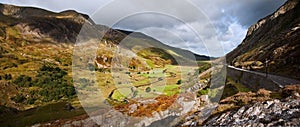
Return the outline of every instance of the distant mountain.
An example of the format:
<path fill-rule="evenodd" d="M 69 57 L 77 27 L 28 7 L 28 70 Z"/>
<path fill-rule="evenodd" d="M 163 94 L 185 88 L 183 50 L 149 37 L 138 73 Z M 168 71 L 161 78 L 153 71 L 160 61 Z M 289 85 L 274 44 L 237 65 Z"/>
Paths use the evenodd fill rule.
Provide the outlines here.
<path fill-rule="evenodd" d="M 174 52 L 176 52 L 180 54 L 180 52 L 186 52 L 190 54 L 194 54 L 195 60 L 199 61 L 202 60 L 208 60 L 215 59 L 214 57 L 210 57 L 205 55 L 199 55 L 190 51 L 178 48 L 163 44 L 164 45 L 171 48 Z M 116 29 L 118 31 L 127 35 L 130 35 L 136 38 L 145 39 L 152 40 L 158 42 L 159 42 L 158 40 L 151 37 L 143 33 L 139 32 L 135 32 L 126 30 Z"/>
<path fill-rule="evenodd" d="M 228 64 L 234 65 L 234 66 L 248 69 L 261 71 L 265 71 L 266 67 L 266 60 L 268 64 L 267 68 L 271 73 L 284 76 L 289 77 L 300 79 L 300 60 L 300 9 L 300 5 L 299 0 L 288 0 L 285 4 L 272 14 L 260 20 L 249 28 L 246 38 L 243 41 L 238 47 L 226 55 Z"/>

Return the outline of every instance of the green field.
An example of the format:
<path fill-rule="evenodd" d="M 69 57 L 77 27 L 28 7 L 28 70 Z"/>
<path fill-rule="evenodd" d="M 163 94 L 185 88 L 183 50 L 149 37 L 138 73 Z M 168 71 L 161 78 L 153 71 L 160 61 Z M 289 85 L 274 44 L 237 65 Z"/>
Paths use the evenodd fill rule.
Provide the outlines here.
<path fill-rule="evenodd" d="M 125 99 L 142 98 L 151 98 L 160 95 L 164 95 L 171 96 L 177 94 L 181 92 L 180 86 L 185 83 L 183 78 L 182 80 L 182 75 L 191 72 L 193 75 L 196 68 L 198 67 L 184 67 L 176 65 L 167 65 L 163 68 L 155 68 L 151 70 L 147 71 L 125 72 L 114 72 L 114 77 L 109 73 L 104 73 L 98 72 L 96 73 L 97 77 L 97 82 L 99 86 L 104 97 L 105 97 L 120 101 Z M 111 97 L 110 96 L 111 93 Z"/>

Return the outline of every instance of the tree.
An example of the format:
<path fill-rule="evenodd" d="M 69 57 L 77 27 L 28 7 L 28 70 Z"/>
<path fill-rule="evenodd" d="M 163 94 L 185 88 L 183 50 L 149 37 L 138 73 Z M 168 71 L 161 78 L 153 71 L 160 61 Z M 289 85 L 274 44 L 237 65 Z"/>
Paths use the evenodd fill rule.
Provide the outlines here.
<path fill-rule="evenodd" d="M 176 84 L 180 85 L 182 82 L 181 78 L 180 80 L 178 80 Z"/>
<path fill-rule="evenodd" d="M 42 88 L 43 89 L 38 92 L 40 94 L 39 95 L 43 97 L 43 101 L 46 102 L 54 100 L 58 100 L 62 98 L 63 97 L 69 98 L 69 99 L 74 97 L 75 94 L 76 96 L 76 91 L 72 84 L 71 85 L 72 81 L 70 83 L 69 81 L 65 79 L 65 77 L 67 74 L 67 72 L 63 70 L 58 67 L 47 66 L 43 65 L 40 69 L 40 70 L 36 76 L 36 80 L 32 82 L 34 86 L 37 86 Z M 86 86 L 89 82 L 89 80 L 83 78 L 78 81 L 84 83 Z"/>
<path fill-rule="evenodd" d="M 151 88 L 149 87 L 148 87 L 144 90 L 148 93 L 151 92 Z"/>

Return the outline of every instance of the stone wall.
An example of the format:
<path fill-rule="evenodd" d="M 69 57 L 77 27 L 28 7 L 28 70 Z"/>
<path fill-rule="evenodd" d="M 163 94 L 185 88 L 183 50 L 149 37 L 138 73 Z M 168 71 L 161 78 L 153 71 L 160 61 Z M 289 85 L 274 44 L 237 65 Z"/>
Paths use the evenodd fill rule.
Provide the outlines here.
<path fill-rule="evenodd" d="M 258 89 L 265 88 L 263 89 L 274 91 L 279 90 L 280 87 L 270 79 L 265 77 L 264 76 L 253 73 L 243 71 L 234 69 L 232 68 L 227 67 L 227 77 L 233 80 L 238 83 L 240 83 L 253 90 L 257 91 Z"/>

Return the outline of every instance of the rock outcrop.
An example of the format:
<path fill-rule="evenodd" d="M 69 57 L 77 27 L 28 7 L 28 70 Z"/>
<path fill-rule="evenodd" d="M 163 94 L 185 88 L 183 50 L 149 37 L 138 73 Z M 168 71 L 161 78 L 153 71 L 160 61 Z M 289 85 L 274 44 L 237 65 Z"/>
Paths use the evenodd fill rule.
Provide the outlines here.
<path fill-rule="evenodd" d="M 299 93 L 295 96 L 286 98 L 287 99 L 282 100 L 278 100 L 278 99 L 270 101 L 260 102 L 253 104 L 255 105 L 250 105 L 244 106 L 239 109 L 235 111 L 230 111 L 214 117 L 208 120 L 204 126 L 261 126 L 259 127 L 266 126 L 299 126 L 300 124 L 300 102 Z"/>

